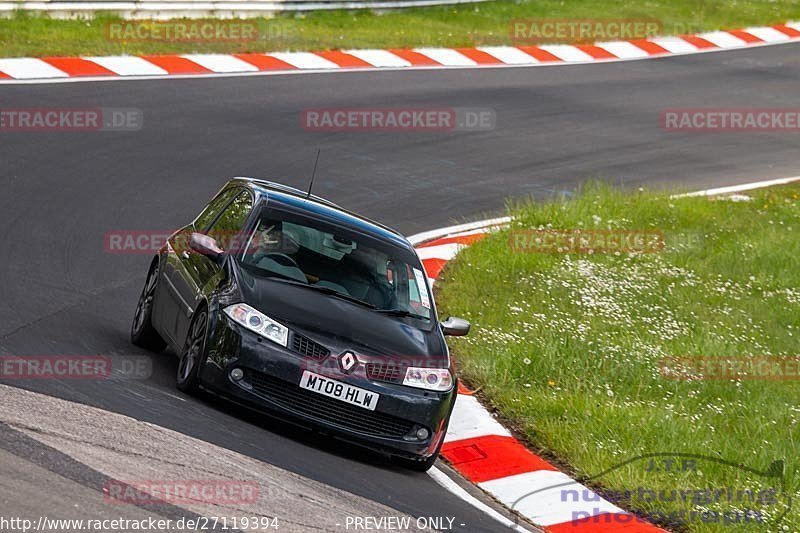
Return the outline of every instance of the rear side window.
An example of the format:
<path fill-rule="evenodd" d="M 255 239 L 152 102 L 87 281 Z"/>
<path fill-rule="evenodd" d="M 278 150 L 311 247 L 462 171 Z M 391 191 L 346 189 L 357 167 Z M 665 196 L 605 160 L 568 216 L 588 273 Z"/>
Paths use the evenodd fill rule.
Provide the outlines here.
<path fill-rule="evenodd" d="M 236 194 L 240 189 L 231 188 L 221 192 L 210 202 L 195 220 L 194 225 L 196 230 L 200 232 L 205 233 L 212 223 L 217 217 L 224 207 Z"/>
<path fill-rule="evenodd" d="M 209 233 L 212 236 L 217 233 L 222 234 L 230 234 L 237 233 L 242 230 L 244 224 L 253 206 L 251 194 L 247 191 L 243 190 L 232 200 L 213 224 Z"/>
<path fill-rule="evenodd" d="M 224 209 L 217 219 L 212 224 L 211 228 L 207 234 L 212 237 L 226 250 L 236 250 L 241 249 L 239 238 L 244 225 L 253 207 L 253 200 L 249 191 L 241 190 Z"/>

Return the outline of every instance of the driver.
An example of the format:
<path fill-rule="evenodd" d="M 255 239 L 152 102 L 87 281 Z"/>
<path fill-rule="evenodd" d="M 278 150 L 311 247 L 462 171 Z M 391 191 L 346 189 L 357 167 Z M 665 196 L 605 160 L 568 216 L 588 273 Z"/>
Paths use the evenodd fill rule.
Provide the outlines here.
<path fill-rule="evenodd" d="M 248 253 L 251 257 L 252 262 L 257 264 L 264 256 L 271 253 L 292 254 L 297 251 L 296 247 L 291 246 L 292 240 L 290 236 L 285 235 L 280 224 L 273 224 L 267 227 L 260 224 L 254 233 L 249 248 Z"/>

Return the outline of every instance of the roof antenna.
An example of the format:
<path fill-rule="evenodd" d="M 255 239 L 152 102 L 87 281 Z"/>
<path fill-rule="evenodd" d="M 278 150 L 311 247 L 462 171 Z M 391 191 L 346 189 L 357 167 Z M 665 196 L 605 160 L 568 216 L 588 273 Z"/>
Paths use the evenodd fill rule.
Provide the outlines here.
<path fill-rule="evenodd" d="M 314 179 L 316 172 L 321 150 L 319 148 L 316 155 L 316 157 L 315 162 L 311 178 L 308 188 L 306 199 L 309 199 L 311 195 L 311 191 L 313 186 Z"/>

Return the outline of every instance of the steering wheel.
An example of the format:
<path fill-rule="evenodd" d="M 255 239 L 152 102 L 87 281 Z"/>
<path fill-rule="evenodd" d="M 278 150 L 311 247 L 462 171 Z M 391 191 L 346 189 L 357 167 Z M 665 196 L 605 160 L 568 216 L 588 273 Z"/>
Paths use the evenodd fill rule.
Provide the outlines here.
<path fill-rule="evenodd" d="M 263 258 L 268 258 L 283 266 L 296 268 L 299 270 L 301 270 L 295 260 L 289 256 L 285 254 L 274 252 L 264 254 Z"/>

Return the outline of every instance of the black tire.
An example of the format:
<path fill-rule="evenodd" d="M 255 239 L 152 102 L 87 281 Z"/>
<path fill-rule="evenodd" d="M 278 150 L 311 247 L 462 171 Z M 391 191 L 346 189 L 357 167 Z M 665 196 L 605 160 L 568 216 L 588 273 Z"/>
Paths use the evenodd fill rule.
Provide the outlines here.
<path fill-rule="evenodd" d="M 435 463 L 438 457 L 438 453 L 424 460 L 401 459 L 400 462 L 401 465 L 408 469 L 419 472 L 427 472 Z"/>
<path fill-rule="evenodd" d="M 208 313 L 204 306 L 194 313 L 179 361 L 176 379 L 176 385 L 179 390 L 188 393 L 196 393 L 199 388 L 199 371 L 202 363 L 205 358 L 205 351 L 208 317 Z"/>
<path fill-rule="evenodd" d="M 151 267 L 146 281 L 139 298 L 131 328 L 131 342 L 135 345 L 148 350 L 156 352 L 160 352 L 166 347 L 166 343 L 152 326 L 152 318 L 153 300 L 158 282 L 159 268 L 158 260 Z"/>

